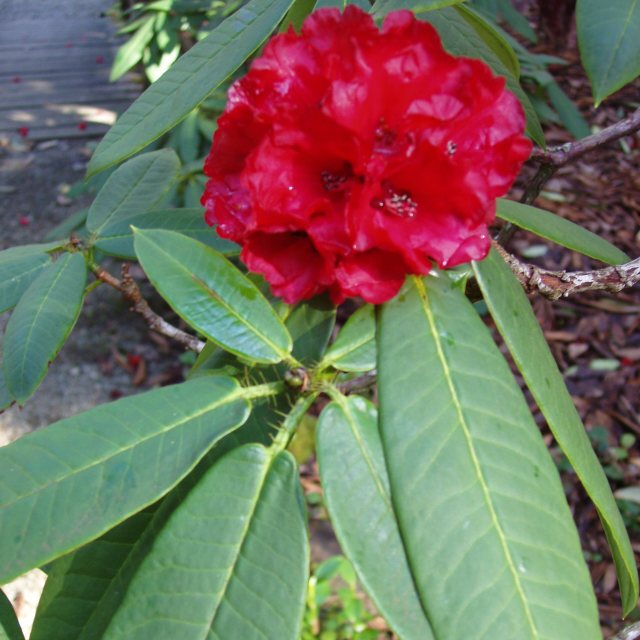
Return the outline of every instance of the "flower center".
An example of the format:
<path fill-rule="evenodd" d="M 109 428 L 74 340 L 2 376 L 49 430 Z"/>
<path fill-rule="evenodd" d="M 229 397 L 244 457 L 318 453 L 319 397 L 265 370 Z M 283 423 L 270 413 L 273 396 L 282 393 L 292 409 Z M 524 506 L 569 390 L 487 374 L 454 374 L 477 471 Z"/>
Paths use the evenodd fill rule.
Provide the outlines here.
<path fill-rule="evenodd" d="M 321 172 L 321 177 L 324 188 L 327 191 L 332 192 L 344 190 L 346 183 L 354 177 L 353 171 L 351 166 L 349 163 L 345 163 L 342 168 L 337 171 L 333 171 L 325 170 Z"/>
<path fill-rule="evenodd" d="M 383 192 L 381 197 L 374 198 L 369 202 L 373 209 L 377 209 L 398 217 L 412 219 L 417 215 L 418 205 L 412 198 L 411 193 L 405 190 L 398 190 L 388 181 L 382 181 L 382 188 Z"/>

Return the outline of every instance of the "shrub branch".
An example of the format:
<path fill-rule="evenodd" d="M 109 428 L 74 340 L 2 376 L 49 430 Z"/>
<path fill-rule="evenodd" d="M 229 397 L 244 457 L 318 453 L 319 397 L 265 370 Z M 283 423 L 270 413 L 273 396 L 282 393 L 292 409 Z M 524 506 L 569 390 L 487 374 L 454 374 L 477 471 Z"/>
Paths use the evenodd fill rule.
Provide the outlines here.
<path fill-rule="evenodd" d="M 572 272 L 547 270 L 528 263 L 521 262 L 496 242 L 492 244 L 518 279 L 527 293 L 538 293 L 551 300 L 555 300 L 575 294 L 588 291 L 601 290 L 616 293 L 625 288 L 633 286 L 640 282 L 640 257 L 622 265 L 613 266 L 591 271 L 578 271 Z"/>
<path fill-rule="evenodd" d="M 129 264 L 122 265 L 122 279 L 118 279 L 99 265 L 93 264 L 89 266 L 97 278 L 120 292 L 124 300 L 131 304 L 131 310 L 141 315 L 151 329 L 177 342 L 186 348 L 199 353 L 204 347 L 204 343 L 194 336 L 179 329 L 165 320 L 151 309 L 148 303 L 143 297 L 137 284 L 129 273 Z"/>

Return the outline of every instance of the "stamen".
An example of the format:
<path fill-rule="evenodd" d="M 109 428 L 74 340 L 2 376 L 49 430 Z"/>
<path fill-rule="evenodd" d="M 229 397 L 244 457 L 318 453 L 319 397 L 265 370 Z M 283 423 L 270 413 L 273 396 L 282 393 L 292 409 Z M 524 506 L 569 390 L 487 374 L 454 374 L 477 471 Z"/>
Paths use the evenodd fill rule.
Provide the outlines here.
<path fill-rule="evenodd" d="M 401 218 L 406 218 L 413 219 L 417 214 L 418 206 L 408 191 L 400 191 L 396 189 L 387 181 L 382 183 L 383 192 L 382 197 L 373 198 L 370 202 L 371 207 Z"/>

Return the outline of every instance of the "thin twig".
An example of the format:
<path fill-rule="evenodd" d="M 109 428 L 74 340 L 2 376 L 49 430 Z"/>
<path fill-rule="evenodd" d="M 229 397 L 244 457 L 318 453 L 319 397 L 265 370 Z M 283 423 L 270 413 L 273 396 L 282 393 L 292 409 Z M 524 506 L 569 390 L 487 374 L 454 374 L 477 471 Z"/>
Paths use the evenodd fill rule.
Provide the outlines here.
<path fill-rule="evenodd" d="M 521 262 L 496 242 L 492 244 L 518 279 L 527 293 L 538 293 L 551 300 L 555 300 L 575 294 L 588 291 L 601 290 L 616 293 L 625 288 L 631 287 L 640 282 L 640 257 L 622 265 L 613 266 L 591 271 L 579 271 L 571 272 L 546 270 L 531 264 Z"/>
<path fill-rule="evenodd" d="M 596 133 L 574 142 L 564 144 L 544 150 L 536 148 L 532 152 L 531 159 L 538 161 L 542 164 L 551 165 L 557 169 L 571 162 L 602 145 L 632 134 L 640 130 L 640 107 L 628 117 Z"/>
<path fill-rule="evenodd" d="M 571 162 L 602 145 L 632 134 L 640 130 L 640 107 L 631 116 L 580 140 L 553 147 L 546 150 L 538 148 L 533 149 L 530 159 L 537 161 L 540 165 L 536 173 L 526 186 L 520 201 L 525 204 L 533 204 L 545 185 L 559 168 Z M 497 240 L 502 246 L 506 246 L 515 230 L 515 226 L 507 222 L 498 233 Z"/>
<path fill-rule="evenodd" d="M 141 315 L 151 329 L 177 342 L 186 348 L 199 353 L 204 347 L 204 343 L 192 335 L 185 332 L 169 323 L 151 309 L 147 302 L 143 297 L 138 286 L 131 276 L 127 264 L 122 265 L 122 280 L 118 279 L 103 268 L 94 264 L 90 268 L 98 279 L 121 292 L 123 299 L 131 304 L 131 309 Z"/>
<path fill-rule="evenodd" d="M 375 370 L 352 379 L 339 383 L 335 385 L 340 392 L 346 395 L 353 392 L 366 390 L 375 384 L 377 375 Z"/>

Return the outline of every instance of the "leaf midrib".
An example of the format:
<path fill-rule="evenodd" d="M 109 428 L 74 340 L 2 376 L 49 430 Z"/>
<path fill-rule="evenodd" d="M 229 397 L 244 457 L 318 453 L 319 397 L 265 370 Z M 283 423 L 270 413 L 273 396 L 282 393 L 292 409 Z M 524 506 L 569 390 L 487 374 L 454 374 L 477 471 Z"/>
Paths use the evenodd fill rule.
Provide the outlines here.
<path fill-rule="evenodd" d="M 41 300 L 33 317 L 33 322 L 30 324 L 28 332 L 24 342 L 25 347 L 22 351 L 22 358 L 19 365 L 20 381 L 24 383 L 24 374 L 26 366 L 27 354 L 34 328 L 37 323 L 43 308 L 50 297 L 58 282 L 71 263 L 71 253 L 66 260 L 66 264 L 62 265 L 48 290 Z M 62 258 L 61 261 L 65 259 L 66 258 Z M 34 283 L 37 283 L 37 279 Z"/>
<path fill-rule="evenodd" d="M 469 426 L 467 423 L 459 396 L 454 384 L 450 369 L 429 303 L 427 292 L 423 283 L 420 278 L 414 276 L 413 278 L 428 325 L 444 375 L 454 409 L 464 436 L 477 479 L 493 525 L 499 540 L 508 567 L 514 582 L 518 597 L 523 607 L 527 624 L 531 630 L 533 638 L 540 638 L 515 565 L 508 545 L 506 536 L 499 522 L 481 466 L 474 448 Z"/>
<path fill-rule="evenodd" d="M 140 234 L 140 236 L 155 247 L 185 274 L 197 284 L 215 303 L 219 305 L 249 330 L 254 335 L 271 348 L 273 352 L 283 360 L 285 360 L 289 357 L 289 353 L 283 350 L 274 343 L 265 335 L 260 332 L 258 328 L 251 324 L 240 314 L 227 304 L 225 300 L 218 295 L 207 283 L 194 273 L 186 268 L 159 244 L 147 238 Z M 221 344 L 219 340 L 212 336 L 207 332 L 208 337 L 215 342 Z M 205 245 L 204 252 L 207 253 L 212 250 Z M 256 295 L 258 299 L 262 295 L 256 288 Z M 270 310 L 271 308 L 267 301 L 263 298 Z M 226 260 L 221 254 L 219 259 Z M 174 310 L 182 316 L 178 309 Z M 162 289 L 161 285 L 157 285 L 159 289 Z M 274 311 L 274 318 L 278 318 L 277 317 Z"/>
<path fill-rule="evenodd" d="M 100 224 L 91 231 L 96 238 L 104 228 L 122 209 L 135 192 L 141 183 L 158 163 L 165 158 L 169 158 L 169 154 L 161 154 L 154 158 L 147 168 L 120 200 L 116 206 L 111 210 Z M 159 193 L 146 210 L 152 209 L 155 204 L 159 201 L 167 190 L 168 186 L 172 184 L 174 180 L 169 180 L 164 189 L 161 189 Z M 173 179 L 177 174 L 177 169 L 173 173 Z M 89 210 L 87 217 L 89 219 L 91 214 L 91 210 Z"/>
<path fill-rule="evenodd" d="M 622 40 L 625 38 L 631 19 L 632 14 L 635 10 L 638 0 L 632 0 L 630 7 L 619 36 L 611 52 L 611 55 L 605 70 L 602 76 L 605 80 L 609 74 L 614 61 L 618 54 Z M 606 82 L 603 80 L 600 84 L 600 90 L 602 90 L 602 85 L 606 86 Z"/>
<path fill-rule="evenodd" d="M 258 489 L 255 493 L 248 510 L 241 534 L 238 539 L 239 541 L 235 549 L 234 555 L 220 590 L 220 596 L 212 611 L 202 637 L 202 640 L 207 640 L 215 622 L 216 617 L 221 606 L 226 597 L 229 585 L 232 579 L 247 539 L 248 534 L 252 526 L 257 508 L 265 487 L 267 477 L 272 467 L 276 456 L 267 450 L 261 447 L 262 451 L 267 457 L 259 478 Z"/>
<path fill-rule="evenodd" d="M 72 477 L 82 473 L 94 467 L 109 461 L 118 456 L 157 437 L 161 437 L 168 432 L 219 408 L 221 406 L 232 402 L 236 400 L 245 398 L 243 388 L 238 388 L 202 409 L 179 420 L 168 425 L 163 429 L 145 437 L 138 439 L 133 443 L 117 450 L 113 453 L 97 460 L 93 460 L 90 464 L 74 469 L 72 472 L 62 476 L 47 484 L 40 484 L 32 491 L 28 493 L 20 495 L 12 501 L 1 505 L 3 509 L 8 508 L 21 501 L 59 484 Z"/>

